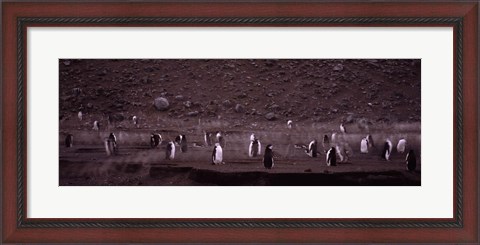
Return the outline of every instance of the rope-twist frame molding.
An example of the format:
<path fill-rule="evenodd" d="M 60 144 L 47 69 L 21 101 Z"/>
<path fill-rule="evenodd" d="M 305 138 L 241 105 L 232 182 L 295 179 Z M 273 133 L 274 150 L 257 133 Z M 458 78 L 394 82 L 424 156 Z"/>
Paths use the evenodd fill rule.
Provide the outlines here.
<path fill-rule="evenodd" d="M 463 118 L 463 18 L 448 17 L 346 17 L 194 17 L 19 17 L 17 21 L 17 227 L 22 228 L 459 228 L 463 227 Z M 455 185 L 456 197 L 456 205 L 454 217 L 454 221 L 410 221 L 389 219 L 374 221 L 344 221 L 340 220 L 330 221 L 292 221 L 279 219 L 278 221 L 262 221 L 234 219 L 230 221 L 211 221 L 199 219 L 198 221 L 177 221 L 161 220 L 130 221 L 126 220 L 110 221 L 98 219 L 94 221 L 36 221 L 32 219 L 26 220 L 24 207 L 25 191 L 24 178 L 25 174 L 24 161 L 24 143 L 25 139 L 24 130 L 25 125 L 24 116 L 25 111 L 24 98 L 25 72 L 24 68 L 25 56 L 24 44 L 26 27 L 32 24 L 54 24 L 59 26 L 77 24 L 106 25 L 172 25 L 207 25 L 226 26 L 257 25 L 266 26 L 291 25 L 331 25 L 340 26 L 345 25 L 352 26 L 369 24 L 399 26 L 411 25 L 413 26 L 439 24 L 455 26 L 456 50 L 456 116 L 456 124 L 457 136 L 455 140 L 457 152 L 455 156 L 457 161 L 455 172 L 457 181 Z"/>

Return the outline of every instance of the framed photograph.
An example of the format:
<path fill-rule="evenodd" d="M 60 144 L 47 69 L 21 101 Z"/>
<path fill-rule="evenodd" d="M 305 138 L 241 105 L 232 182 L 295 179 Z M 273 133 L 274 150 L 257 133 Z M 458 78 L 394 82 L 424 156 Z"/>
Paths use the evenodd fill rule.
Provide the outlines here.
<path fill-rule="evenodd" d="M 118 2 L 2 2 L 3 39 L 2 94 L 2 243 L 149 243 L 153 242 L 180 243 L 286 242 L 293 243 L 478 243 L 478 2 L 361 2 L 265 2 L 231 3 L 183 2 Z"/>

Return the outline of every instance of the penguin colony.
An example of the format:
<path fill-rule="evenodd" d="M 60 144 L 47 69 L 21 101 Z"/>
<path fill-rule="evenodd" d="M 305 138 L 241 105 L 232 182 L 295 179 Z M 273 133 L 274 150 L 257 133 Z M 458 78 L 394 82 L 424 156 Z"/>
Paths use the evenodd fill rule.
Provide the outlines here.
<path fill-rule="evenodd" d="M 327 134 L 323 135 L 322 143 L 323 151 L 325 154 L 325 162 L 327 166 L 336 166 L 338 161 L 339 163 L 348 162 L 351 150 L 347 143 L 343 142 L 343 138 L 347 133 L 347 129 L 343 123 L 339 125 L 341 136 L 333 131 L 330 139 Z M 211 163 L 214 165 L 221 164 L 225 164 L 223 153 L 225 146 L 225 139 L 221 131 L 211 132 L 203 131 L 204 141 L 204 146 L 213 147 Z M 165 159 L 172 160 L 175 158 L 175 147 L 179 146 L 180 152 L 184 153 L 188 151 L 188 146 L 186 134 L 178 134 L 174 140 L 166 143 L 165 152 Z M 252 158 L 260 156 L 262 147 L 260 141 L 253 132 L 250 136 L 250 141 L 248 149 L 248 156 Z M 118 151 L 117 140 L 114 133 L 110 133 L 108 137 L 104 139 L 104 145 L 107 156 L 115 155 Z M 275 156 L 272 144 L 268 144 L 265 148 L 263 156 L 263 162 L 265 169 L 272 169 L 274 166 L 274 160 Z M 369 134 L 360 140 L 360 153 L 367 154 L 375 147 L 372 136 Z M 305 153 L 310 157 L 315 158 L 319 155 L 323 154 L 318 151 L 317 140 L 313 139 L 307 146 L 303 145 Z M 405 160 L 407 171 L 413 171 L 416 169 L 416 155 L 413 149 L 410 149 L 406 155 Z M 381 153 L 381 158 L 387 161 L 391 160 L 392 151 L 393 145 L 390 139 L 385 139 Z M 150 138 L 150 144 L 151 148 L 158 148 L 162 143 L 162 136 L 157 133 L 151 133 Z M 398 142 L 396 147 L 397 153 L 405 153 L 407 146 L 407 139 L 401 138 Z M 65 147 L 73 147 L 73 134 L 67 134 L 65 141 Z M 93 121 L 93 131 L 99 131 L 101 124 L 97 121 Z M 287 130 L 293 129 L 293 120 L 287 120 Z M 138 126 L 138 118 L 133 115 L 132 120 L 134 125 Z M 77 118 L 81 121 L 84 115 L 79 110 Z"/>

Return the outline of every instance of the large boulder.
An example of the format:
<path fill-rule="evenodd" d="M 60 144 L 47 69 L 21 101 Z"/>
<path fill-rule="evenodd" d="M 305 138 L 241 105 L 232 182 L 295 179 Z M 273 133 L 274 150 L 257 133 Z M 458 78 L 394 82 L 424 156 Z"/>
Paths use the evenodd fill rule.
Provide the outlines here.
<path fill-rule="evenodd" d="M 169 107 L 169 103 L 167 99 L 163 97 L 157 97 L 154 101 L 154 105 L 156 109 L 160 111 L 164 111 L 168 109 Z"/>

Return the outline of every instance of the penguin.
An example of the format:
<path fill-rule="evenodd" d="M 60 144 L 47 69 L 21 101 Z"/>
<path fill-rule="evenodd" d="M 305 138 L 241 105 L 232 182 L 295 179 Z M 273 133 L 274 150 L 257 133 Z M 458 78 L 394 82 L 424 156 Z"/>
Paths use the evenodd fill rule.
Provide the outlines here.
<path fill-rule="evenodd" d="M 212 133 L 204 131 L 204 137 L 205 145 L 208 146 L 212 146 Z"/>
<path fill-rule="evenodd" d="M 249 147 L 249 157 L 255 157 L 261 154 L 261 144 L 259 140 L 255 138 L 250 142 Z"/>
<path fill-rule="evenodd" d="M 104 145 L 107 157 L 108 156 L 112 155 L 111 154 L 110 143 L 108 139 L 108 137 L 106 138 L 104 138 Z"/>
<path fill-rule="evenodd" d="M 215 145 L 213 149 L 212 156 L 212 165 L 221 164 L 223 164 L 222 159 L 223 161 L 223 151 L 221 145 L 219 143 L 215 143 Z"/>
<path fill-rule="evenodd" d="M 253 132 L 250 136 L 250 141 L 252 141 L 256 139 L 256 137 L 254 133 Z"/>
<path fill-rule="evenodd" d="M 392 145 L 391 141 L 387 139 L 384 144 L 384 148 L 383 148 L 381 157 L 386 160 L 390 160 L 391 153 L 392 149 Z"/>
<path fill-rule="evenodd" d="M 368 147 L 370 148 L 375 147 L 374 143 L 373 138 L 370 134 L 367 135 Z"/>
<path fill-rule="evenodd" d="M 271 144 L 268 144 L 265 149 L 264 157 L 263 158 L 263 162 L 264 166 L 266 169 L 270 169 L 273 168 L 274 164 L 274 160 L 273 147 Z"/>
<path fill-rule="evenodd" d="M 134 125 L 137 126 L 138 126 L 138 120 L 137 116 L 133 116 L 132 119 Z"/>
<path fill-rule="evenodd" d="M 346 129 L 343 123 L 341 123 L 340 127 L 340 131 L 345 134 L 346 133 L 347 133 Z"/>
<path fill-rule="evenodd" d="M 288 129 L 292 129 L 293 125 L 293 121 L 292 120 L 288 120 L 287 123 L 287 127 Z"/>
<path fill-rule="evenodd" d="M 154 148 L 160 145 L 162 140 L 162 138 L 160 134 L 156 134 L 152 133 L 150 138 L 150 142 L 151 148 Z"/>
<path fill-rule="evenodd" d="M 414 150 L 411 149 L 407 154 L 406 157 L 406 166 L 408 171 L 414 171 L 416 168 L 416 156 Z"/>
<path fill-rule="evenodd" d="M 314 158 L 318 157 L 317 156 L 317 142 L 316 140 L 312 140 L 309 144 L 308 149 L 305 149 L 306 154 L 311 157 Z"/>
<path fill-rule="evenodd" d="M 78 113 L 78 117 L 79 121 L 82 121 L 83 119 L 83 115 L 82 111 L 79 111 Z"/>
<path fill-rule="evenodd" d="M 180 144 L 180 148 L 181 152 L 187 152 L 188 149 L 186 136 L 182 134 L 178 135 L 175 139 L 175 141 L 179 146 Z"/>
<path fill-rule="evenodd" d="M 72 134 L 68 134 L 66 137 L 65 142 L 65 146 L 69 148 L 72 147 L 73 147 L 73 136 Z"/>
<path fill-rule="evenodd" d="M 93 126 L 93 128 L 92 129 L 96 131 L 100 130 L 99 129 L 99 125 L 100 126 L 98 121 L 94 121 Z"/>
<path fill-rule="evenodd" d="M 336 166 L 336 151 L 334 147 L 331 147 L 328 151 L 326 155 L 326 165 L 329 166 Z"/>
<path fill-rule="evenodd" d="M 106 137 L 105 139 L 104 137 L 104 145 L 107 156 L 113 155 L 115 152 L 115 148 L 114 143 L 111 139 L 110 137 Z"/>
<path fill-rule="evenodd" d="M 170 141 L 170 143 L 169 141 L 166 147 L 166 157 L 165 159 L 169 160 L 173 160 L 175 156 L 175 146 L 174 142 Z"/>
<path fill-rule="evenodd" d="M 325 154 L 330 146 L 330 144 L 329 137 L 325 134 L 323 138 L 322 144 Z"/>
<path fill-rule="evenodd" d="M 368 140 L 368 136 L 366 137 L 361 140 L 360 151 L 362 153 L 368 153 L 368 147 L 369 143 Z"/>
<path fill-rule="evenodd" d="M 407 141 L 403 138 L 401 139 L 400 139 L 397 145 L 397 152 L 400 153 L 404 153 L 405 151 L 405 149 Z"/>
<path fill-rule="evenodd" d="M 114 154 L 116 153 L 118 149 L 117 148 L 117 142 L 116 137 L 114 133 L 110 133 L 109 137 L 108 138 L 109 141 L 111 145 L 111 150 L 112 152 L 110 153 Z"/>
<path fill-rule="evenodd" d="M 218 131 L 216 135 L 217 140 L 217 144 L 218 142 L 222 148 L 225 148 L 225 140 L 220 131 Z"/>

